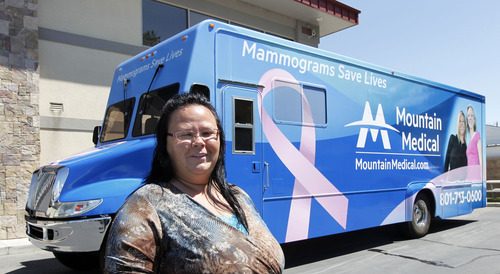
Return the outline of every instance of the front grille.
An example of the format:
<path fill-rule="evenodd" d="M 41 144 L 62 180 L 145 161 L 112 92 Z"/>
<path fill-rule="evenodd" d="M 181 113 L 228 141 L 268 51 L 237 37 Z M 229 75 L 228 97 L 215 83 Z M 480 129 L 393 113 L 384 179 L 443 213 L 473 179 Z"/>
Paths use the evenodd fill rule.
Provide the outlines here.
<path fill-rule="evenodd" d="M 28 225 L 28 235 L 36 239 L 43 239 L 43 229 L 32 225 Z"/>
<path fill-rule="evenodd" d="M 48 167 L 45 167 L 34 173 L 32 178 L 28 200 L 27 206 L 31 209 L 37 211 L 46 212 L 49 206 L 51 195 L 51 191 L 53 187 L 57 174 L 57 169 Z"/>
<path fill-rule="evenodd" d="M 46 229 L 45 236 L 44 233 L 44 229 L 30 224 L 28 224 L 28 229 L 27 233 L 30 237 L 41 240 L 54 240 L 54 230 L 52 229 Z"/>
<path fill-rule="evenodd" d="M 67 167 L 57 166 L 45 166 L 33 174 L 27 203 L 27 210 L 30 216 L 50 217 L 48 214 L 48 209 L 58 202 L 59 196 L 69 171 Z"/>

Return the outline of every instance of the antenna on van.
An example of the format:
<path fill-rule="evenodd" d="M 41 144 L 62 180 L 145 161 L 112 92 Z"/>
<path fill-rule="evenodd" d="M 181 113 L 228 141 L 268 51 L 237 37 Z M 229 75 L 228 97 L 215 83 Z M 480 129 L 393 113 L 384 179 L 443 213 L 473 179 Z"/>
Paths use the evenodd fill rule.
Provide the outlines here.
<path fill-rule="evenodd" d="M 149 86 L 147 91 L 145 94 L 146 101 L 144 105 L 143 106 L 142 110 L 142 114 L 145 114 L 149 108 L 152 103 L 152 100 L 149 100 L 149 102 L 147 97 L 150 91 L 150 89 L 154 80 L 155 79 L 160 68 L 163 68 L 164 66 L 163 64 L 159 64 L 155 71 L 155 72 Z"/>
<path fill-rule="evenodd" d="M 123 79 L 123 88 L 124 100 L 126 100 L 126 90 L 127 86 L 130 81 L 129 79 Z"/>

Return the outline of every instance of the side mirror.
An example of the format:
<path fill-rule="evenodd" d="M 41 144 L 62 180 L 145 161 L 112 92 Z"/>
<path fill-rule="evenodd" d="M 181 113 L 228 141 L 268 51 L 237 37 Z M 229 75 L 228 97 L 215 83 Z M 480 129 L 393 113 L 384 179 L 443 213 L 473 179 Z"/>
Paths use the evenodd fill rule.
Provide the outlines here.
<path fill-rule="evenodd" d="M 94 145 L 97 145 L 99 138 L 101 130 L 101 126 L 97 126 L 94 128 L 93 135 L 93 141 Z"/>

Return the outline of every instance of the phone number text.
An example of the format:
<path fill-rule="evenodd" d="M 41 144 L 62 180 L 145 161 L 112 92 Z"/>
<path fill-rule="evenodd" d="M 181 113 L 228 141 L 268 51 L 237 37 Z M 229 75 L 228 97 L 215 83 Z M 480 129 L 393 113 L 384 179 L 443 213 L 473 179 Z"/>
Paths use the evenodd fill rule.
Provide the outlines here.
<path fill-rule="evenodd" d="M 460 191 L 441 193 L 440 196 L 440 205 L 443 206 L 451 205 L 456 204 L 461 204 L 467 202 L 467 203 L 481 201 L 482 199 L 482 191 L 480 190 L 469 190 L 467 191 Z"/>

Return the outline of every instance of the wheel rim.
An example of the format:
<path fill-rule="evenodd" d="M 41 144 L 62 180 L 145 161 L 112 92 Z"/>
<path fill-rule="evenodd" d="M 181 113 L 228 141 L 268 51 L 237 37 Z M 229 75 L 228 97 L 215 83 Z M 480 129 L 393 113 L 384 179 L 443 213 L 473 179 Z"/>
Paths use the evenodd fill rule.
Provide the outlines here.
<path fill-rule="evenodd" d="M 415 207 L 414 210 L 414 216 L 415 224 L 419 227 L 425 227 L 427 223 L 428 219 L 428 215 L 427 208 L 424 202 L 420 200 L 420 201 L 417 202 Z"/>

